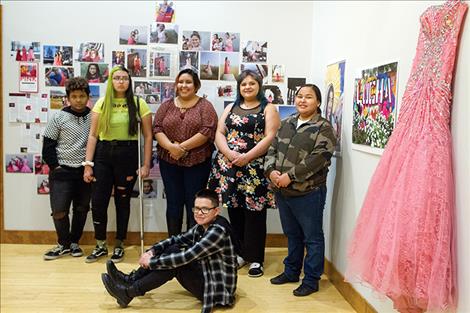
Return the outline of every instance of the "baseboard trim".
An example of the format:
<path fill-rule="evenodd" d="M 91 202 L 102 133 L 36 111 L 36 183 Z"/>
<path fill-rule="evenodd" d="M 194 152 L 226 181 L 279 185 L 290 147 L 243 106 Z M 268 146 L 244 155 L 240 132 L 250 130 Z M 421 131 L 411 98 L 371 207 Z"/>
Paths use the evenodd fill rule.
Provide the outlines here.
<path fill-rule="evenodd" d="M 7 230 L 3 230 L 0 240 L 1 243 L 18 244 L 55 244 L 57 240 L 56 231 L 29 231 Z M 266 247 L 287 247 L 287 238 L 282 234 L 267 234 L 266 243 Z M 167 238 L 167 233 L 161 232 L 145 232 L 144 237 L 144 245 L 150 245 L 154 243 Z M 87 231 L 83 233 L 80 243 L 84 245 L 95 245 L 94 232 L 90 231 Z M 126 240 L 126 244 L 131 245 L 140 245 L 140 232 L 129 232 Z M 114 244 L 115 232 L 108 232 L 109 244 Z"/>
<path fill-rule="evenodd" d="M 325 273 L 328 278 L 345 299 L 358 313 L 377 313 L 377 311 L 362 297 L 360 293 L 355 290 L 353 286 L 349 283 L 344 281 L 344 277 L 335 267 L 329 260 L 325 259 Z"/>

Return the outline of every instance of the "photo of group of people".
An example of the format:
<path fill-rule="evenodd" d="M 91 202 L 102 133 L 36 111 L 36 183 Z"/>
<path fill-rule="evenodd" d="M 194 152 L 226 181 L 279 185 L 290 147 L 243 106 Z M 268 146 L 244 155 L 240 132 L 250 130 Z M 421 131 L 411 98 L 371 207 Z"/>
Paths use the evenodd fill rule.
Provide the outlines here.
<path fill-rule="evenodd" d="M 6 160 L 5 164 L 5 169 L 6 173 L 33 173 L 33 170 L 31 166 L 33 166 L 33 154 L 6 154 L 5 159 Z"/>
<path fill-rule="evenodd" d="M 38 92 L 38 78 L 39 74 L 38 69 L 38 64 L 35 62 L 21 62 L 20 65 L 19 89 L 20 92 Z"/>
<path fill-rule="evenodd" d="M 43 64 L 51 64 L 54 66 L 73 66 L 73 46 L 61 46 L 43 45 Z"/>
<path fill-rule="evenodd" d="M 91 42 L 87 42 L 85 43 L 81 43 L 77 51 L 77 57 L 76 59 L 81 62 L 96 62 L 94 63 L 104 62 L 104 45 L 103 43 Z"/>
<path fill-rule="evenodd" d="M 45 70 L 45 85 L 48 86 L 61 86 L 61 87 L 65 86 L 66 81 L 69 79 L 74 77 L 74 68 L 72 67 L 46 67 Z"/>
<path fill-rule="evenodd" d="M 174 9 L 174 5 L 173 1 L 169 1 L 165 0 L 157 4 L 156 12 L 156 16 L 155 21 L 160 22 L 168 23 L 173 22 L 174 18 L 175 11 Z"/>
<path fill-rule="evenodd" d="M 237 33 L 221 32 L 217 32 L 212 34 L 211 47 L 212 52 L 213 51 L 237 52 L 241 51 L 240 50 L 240 35 Z"/>
<path fill-rule="evenodd" d="M 30 62 L 36 62 L 40 60 L 40 42 L 18 41 L 11 41 L 11 49 L 10 53 L 13 58 L 17 61 Z"/>

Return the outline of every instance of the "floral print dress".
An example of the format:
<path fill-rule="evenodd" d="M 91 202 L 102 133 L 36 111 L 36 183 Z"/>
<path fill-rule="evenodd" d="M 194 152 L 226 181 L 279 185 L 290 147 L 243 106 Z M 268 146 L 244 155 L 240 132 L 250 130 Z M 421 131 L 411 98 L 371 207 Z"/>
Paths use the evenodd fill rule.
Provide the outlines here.
<path fill-rule="evenodd" d="M 224 208 L 230 208 L 243 207 L 249 210 L 256 211 L 260 211 L 269 208 L 275 208 L 273 192 L 268 188 L 269 184 L 264 175 L 264 155 L 250 162 L 242 168 L 232 164 L 226 156 L 218 152 L 214 160 L 208 184 L 209 189 L 215 190 L 220 196 L 222 204 Z M 254 109 L 244 110 L 238 106 L 235 111 L 247 111 L 247 114 L 241 115 L 234 112 L 235 104 L 225 121 L 227 130 L 226 135 L 227 144 L 230 149 L 241 153 L 245 153 L 255 147 L 264 137 L 265 120 L 264 105 Z"/>

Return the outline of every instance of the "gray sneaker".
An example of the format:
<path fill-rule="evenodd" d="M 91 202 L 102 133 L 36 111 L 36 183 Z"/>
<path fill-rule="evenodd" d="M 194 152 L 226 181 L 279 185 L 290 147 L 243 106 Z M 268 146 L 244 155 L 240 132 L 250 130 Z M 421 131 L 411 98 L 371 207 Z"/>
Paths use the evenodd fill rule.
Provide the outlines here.
<path fill-rule="evenodd" d="M 115 247 L 113 253 L 113 254 L 110 259 L 111 259 L 112 262 L 117 263 L 121 262 L 123 260 L 124 256 L 124 248 L 122 247 Z"/>
<path fill-rule="evenodd" d="M 79 257 L 83 256 L 83 251 L 77 243 L 72 243 L 70 247 L 72 257 Z"/>

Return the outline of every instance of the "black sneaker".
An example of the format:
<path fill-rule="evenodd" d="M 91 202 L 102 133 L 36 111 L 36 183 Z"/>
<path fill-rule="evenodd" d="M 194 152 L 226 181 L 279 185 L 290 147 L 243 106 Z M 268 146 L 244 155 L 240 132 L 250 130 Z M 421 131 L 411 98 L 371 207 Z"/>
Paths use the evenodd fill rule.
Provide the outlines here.
<path fill-rule="evenodd" d="M 106 247 L 104 247 L 96 246 L 91 255 L 87 256 L 86 259 L 86 263 L 91 263 L 95 262 L 101 257 L 106 256 L 108 255 L 108 251 Z"/>
<path fill-rule="evenodd" d="M 286 273 L 281 273 L 281 274 L 271 279 L 270 280 L 271 284 L 278 285 L 280 285 L 293 282 L 298 282 L 299 280 L 299 278 L 293 279 L 288 278 L 285 274 Z"/>
<path fill-rule="evenodd" d="M 83 251 L 79 246 L 77 243 L 72 243 L 70 247 L 72 257 L 79 257 L 83 256 Z"/>
<path fill-rule="evenodd" d="M 248 271 L 248 276 L 251 277 L 259 277 L 263 275 L 264 274 L 263 269 L 263 267 L 261 263 L 253 262 L 253 264 L 252 262 Z"/>
<path fill-rule="evenodd" d="M 43 256 L 44 260 L 53 260 L 61 257 L 70 254 L 70 248 L 66 248 L 66 247 L 59 244 L 57 246 L 50 250 L 46 252 Z"/>
<path fill-rule="evenodd" d="M 115 263 L 121 262 L 123 260 L 124 256 L 124 248 L 122 247 L 115 247 L 113 253 L 113 255 L 111 257 L 111 261 Z"/>
<path fill-rule="evenodd" d="M 319 289 L 318 280 L 314 285 L 313 287 L 307 285 L 302 283 L 299 287 L 294 290 L 293 291 L 294 296 L 300 297 L 307 296 L 313 293 L 318 292 Z"/>

